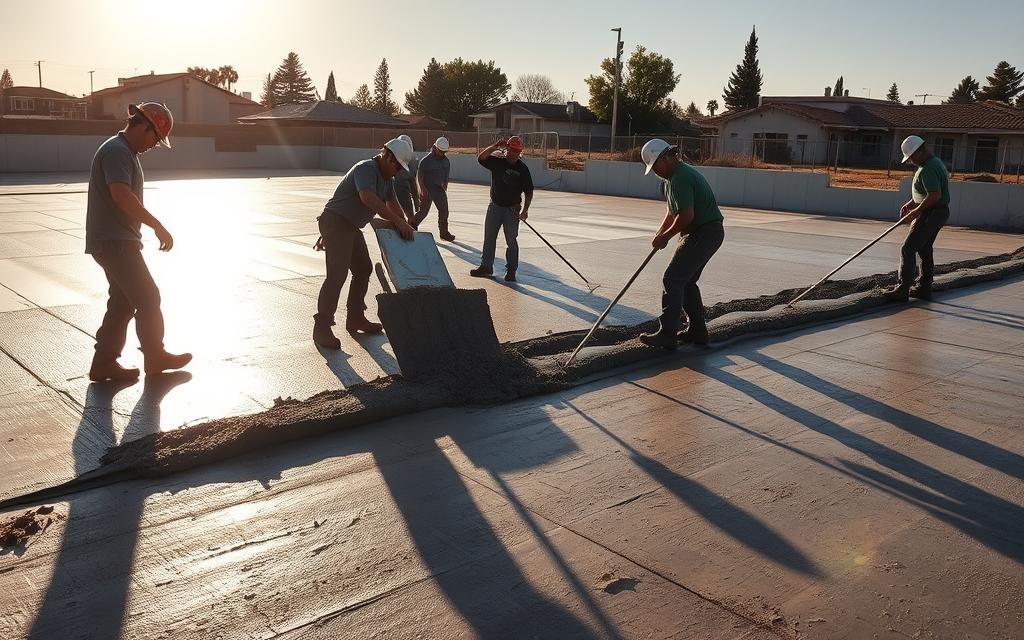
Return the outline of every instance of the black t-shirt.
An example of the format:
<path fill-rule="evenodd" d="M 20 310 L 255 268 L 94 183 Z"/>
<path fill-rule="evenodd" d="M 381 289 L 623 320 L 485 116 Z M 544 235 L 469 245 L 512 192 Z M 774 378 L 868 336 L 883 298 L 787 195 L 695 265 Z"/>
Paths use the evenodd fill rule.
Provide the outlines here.
<path fill-rule="evenodd" d="M 521 203 L 522 194 L 527 193 L 532 194 L 534 189 L 531 174 L 526 164 L 518 159 L 515 164 L 510 164 L 506 159 L 492 156 L 480 163 L 491 172 L 491 179 L 490 198 L 493 203 L 500 206 L 511 207 Z"/>

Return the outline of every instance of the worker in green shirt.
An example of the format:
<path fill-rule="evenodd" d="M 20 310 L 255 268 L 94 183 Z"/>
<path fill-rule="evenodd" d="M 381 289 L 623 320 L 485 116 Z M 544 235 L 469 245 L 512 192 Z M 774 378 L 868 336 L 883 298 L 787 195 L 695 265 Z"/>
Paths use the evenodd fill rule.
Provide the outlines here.
<path fill-rule="evenodd" d="M 897 286 L 885 291 L 885 297 L 894 301 L 908 301 L 910 296 L 931 300 L 934 271 L 933 246 L 939 232 L 949 219 L 949 176 L 945 165 L 942 160 L 930 153 L 921 137 L 912 134 L 902 142 L 903 162 L 909 161 L 918 167 L 912 183 L 912 199 L 901 207 L 900 216 L 912 221 L 910 231 L 902 247 Z M 921 264 L 920 277 L 914 285 L 919 255 Z"/>
<path fill-rule="evenodd" d="M 674 349 L 680 342 L 707 345 L 708 333 L 698 281 L 704 268 L 723 243 L 724 238 L 723 217 L 710 186 L 705 178 L 693 167 L 678 159 L 677 148 L 660 139 L 652 139 L 641 149 L 641 158 L 646 166 L 646 175 L 652 171 L 665 182 L 667 213 L 652 242 L 652 246 L 659 250 L 665 248 L 674 236 L 683 236 L 663 276 L 662 312 L 658 332 L 640 335 L 640 340 L 648 346 Z M 679 331 L 682 310 L 687 312 L 688 325 L 685 331 Z"/>

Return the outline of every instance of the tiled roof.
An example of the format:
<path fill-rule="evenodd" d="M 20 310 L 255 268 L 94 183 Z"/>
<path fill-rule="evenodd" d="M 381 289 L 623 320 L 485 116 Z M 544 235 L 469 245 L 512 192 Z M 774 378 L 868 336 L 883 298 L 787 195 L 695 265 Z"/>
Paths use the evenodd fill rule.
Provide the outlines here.
<path fill-rule="evenodd" d="M 356 107 L 348 104 L 329 101 L 320 101 L 291 105 L 283 105 L 264 112 L 239 118 L 240 121 L 297 120 L 304 121 L 348 123 L 357 124 L 378 124 L 399 127 L 407 127 L 409 123 L 404 120 L 369 110 Z"/>
<path fill-rule="evenodd" d="M 72 99 L 81 99 L 70 95 L 47 88 L 27 86 L 15 86 L 4 90 L 5 95 L 9 97 L 15 96 L 20 97 L 50 99 L 61 99 L 65 100 Z"/>
<path fill-rule="evenodd" d="M 497 109 L 511 106 L 520 108 L 535 116 L 548 120 L 562 121 L 569 122 L 569 117 L 566 111 L 566 104 L 560 103 L 553 104 L 519 101 L 513 101 L 500 104 L 487 111 L 473 116 L 493 115 Z M 581 104 L 574 120 L 576 122 L 598 123 L 599 119 L 585 106 Z"/>

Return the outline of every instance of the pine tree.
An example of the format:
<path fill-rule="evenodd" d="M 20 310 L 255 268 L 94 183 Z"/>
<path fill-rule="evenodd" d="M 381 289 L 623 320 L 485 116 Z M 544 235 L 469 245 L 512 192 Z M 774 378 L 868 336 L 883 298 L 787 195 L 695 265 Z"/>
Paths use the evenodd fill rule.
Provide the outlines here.
<path fill-rule="evenodd" d="M 275 97 L 275 84 L 272 75 L 268 73 L 263 85 L 262 94 L 260 100 L 261 104 L 268 109 L 272 109 L 276 106 Z"/>
<path fill-rule="evenodd" d="M 375 75 L 374 83 L 373 110 L 388 115 L 395 115 L 398 111 L 398 105 L 391 99 L 391 85 L 388 67 L 386 59 L 382 59 Z"/>
<path fill-rule="evenodd" d="M 350 102 L 354 106 L 365 109 L 372 109 L 374 105 L 374 101 L 367 84 L 363 83 L 357 90 Z"/>
<path fill-rule="evenodd" d="M 710 116 L 714 117 L 716 111 L 720 108 L 717 99 L 712 99 L 706 104 L 706 108 Z"/>
<path fill-rule="evenodd" d="M 703 115 L 695 103 L 696 102 L 691 101 L 684 113 L 685 116 L 690 119 L 703 117 Z"/>
<path fill-rule="evenodd" d="M 757 107 L 763 82 L 763 78 L 759 68 L 757 57 L 758 43 L 755 26 L 745 47 L 743 62 L 738 65 L 728 81 L 728 86 L 724 89 L 723 97 L 726 107 L 731 110 L 747 109 Z"/>
<path fill-rule="evenodd" d="M 441 64 L 432 57 L 414 90 L 405 94 L 405 108 L 411 113 L 430 116 L 444 121 L 447 114 L 447 101 L 448 95 L 446 79 Z"/>
<path fill-rule="evenodd" d="M 306 73 L 296 53 L 290 52 L 278 68 L 273 78 L 275 106 L 291 104 L 298 104 L 311 102 L 316 99 L 313 83 Z"/>
<path fill-rule="evenodd" d="M 889 89 L 886 98 L 889 101 L 894 103 L 901 104 L 898 88 L 896 83 L 893 83 Z"/>
<path fill-rule="evenodd" d="M 955 89 L 951 93 L 945 104 L 963 104 L 976 102 L 980 88 L 979 82 L 969 75 L 962 79 Z"/>
<path fill-rule="evenodd" d="M 325 91 L 324 98 L 327 101 L 332 101 L 336 102 L 339 101 L 337 93 L 333 71 L 331 71 L 328 79 L 327 86 Z"/>
<path fill-rule="evenodd" d="M 832 95 L 836 97 L 842 97 L 844 94 L 844 80 L 842 75 L 837 80 L 837 81 L 833 90 Z"/>
<path fill-rule="evenodd" d="M 992 75 L 986 78 L 986 85 L 982 87 L 977 96 L 979 100 L 994 100 L 1012 104 L 1015 97 L 1024 90 L 1024 71 L 1020 72 L 1006 61 L 1000 61 L 996 67 Z"/>
<path fill-rule="evenodd" d="M 0 90 L 12 88 L 14 85 L 12 77 L 8 69 L 6 67 L 0 76 Z"/>

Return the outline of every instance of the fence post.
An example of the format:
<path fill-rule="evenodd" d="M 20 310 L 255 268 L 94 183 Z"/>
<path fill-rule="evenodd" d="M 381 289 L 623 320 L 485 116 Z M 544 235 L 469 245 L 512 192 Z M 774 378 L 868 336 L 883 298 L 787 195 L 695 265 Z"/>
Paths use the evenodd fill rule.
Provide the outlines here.
<path fill-rule="evenodd" d="M 1000 161 L 999 178 L 999 183 L 1002 183 L 1003 179 L 1004 171 L 1005 167 L 1006 153 L 1008 146 L 1003 146 L 1003 155 L 1001 163 Z"/>
<path fill-rule="evenodd" d="M 591 159 L 592 137 L 592 131 L 588 131 L 588 147 L 587 160 Z"/>

